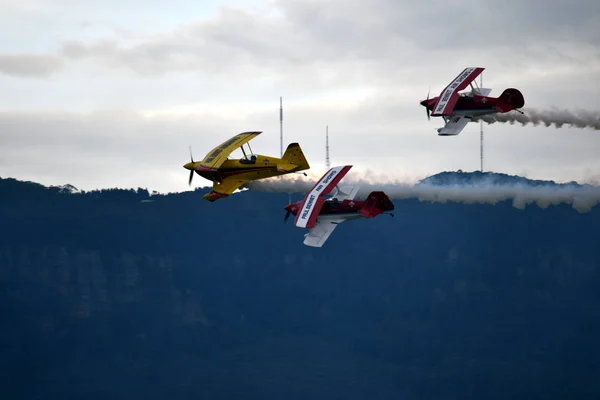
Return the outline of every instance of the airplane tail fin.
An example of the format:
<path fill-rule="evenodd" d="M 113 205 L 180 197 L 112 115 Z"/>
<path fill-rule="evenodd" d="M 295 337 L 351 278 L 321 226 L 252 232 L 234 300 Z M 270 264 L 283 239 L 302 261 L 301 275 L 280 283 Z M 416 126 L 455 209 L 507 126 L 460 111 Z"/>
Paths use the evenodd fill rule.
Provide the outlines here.
<path fill-rule="evenodd" d="M 496 108 L 501 112 L 506 112 L 510 111 L 514 109 L 521 109 L 524 105 L 524 98 L 521 92 L 517 89 L 512 88 L 508 88 L 499 96 Z"/>
<path fill-rule="evenodd" d="M 284 172 L 300 171 L 309 169 L 310 166 L 303 153 L 298 143 L 290 143 L 282 157 L 282 163 L 277 165 L 278 170 Z"/>
<path fill-rule="evenodd" d="M 385 211 L 391 211 L 395 209 L 394 205 L 389 198 L 384 192 L 380 191 L 374 191 L 369 194 L 365 203 L 361 210 L 361 215 L 365 218 L 371 218 L 375 217 L 379 215 Z"/>

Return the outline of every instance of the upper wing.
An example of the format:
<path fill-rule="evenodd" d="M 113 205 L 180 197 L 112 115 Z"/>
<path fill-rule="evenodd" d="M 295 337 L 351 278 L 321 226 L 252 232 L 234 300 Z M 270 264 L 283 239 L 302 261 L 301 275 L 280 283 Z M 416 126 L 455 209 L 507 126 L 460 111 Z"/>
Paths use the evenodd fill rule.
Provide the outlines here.
<path fill-rule="evenodd" d="M 339 224 L 345 220 L 342 219 L 327 219 L 318 221 L 316 224 L 306 235 L 303 243 L 308 246 L 315 247 L 322 247 L 324 243 Z"/>
<path fill-rule="evenodd" d="M 302 202 L 300 209 L 295 218 L 295 225 L 299 227 L 308 228 L 312 228 L 315 224 L 320 210 L 324 202 L 324 198 L 321 196 L 328 194 L 347 173 L 352 167 L 351 165 L 334 167 L 324 174 L 321 178 L 305 196 Z"/>
<path fill-rule="evenodd" d="M 466 88 L 485 68 L 477 67 L 469 67 L 462 71 L 441 93 L 433 109 L 431 116 L 435 116 L 450 115 L 458 99 L 458 92 Z"/>
<path fill-rule="evenodd" d="M 200 163 L 203 167 L 208 168 L 215 169 L 219 168 L 222 164 L 233 151 L 262 133 L 260 130 L 255 132 L 246 132 L 238 134 L 219 145 L 209 152 L 205 158 Z"/>
<path fill-rule="evenodd" d="M 465 127 L 471 119 L 471 117 L 461 116 L 455 116 L 447 119 L 446 125 L 442 128 L 438 129 L 438 135 L 443 136 L 458 135 Z"/>

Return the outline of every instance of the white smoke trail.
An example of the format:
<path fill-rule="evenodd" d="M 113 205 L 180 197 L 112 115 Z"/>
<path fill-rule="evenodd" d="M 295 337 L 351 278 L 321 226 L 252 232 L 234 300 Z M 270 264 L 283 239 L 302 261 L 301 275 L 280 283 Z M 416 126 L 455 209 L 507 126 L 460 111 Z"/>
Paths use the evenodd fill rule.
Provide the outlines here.
<path fill-rule="evenodd" d="M 491 125 L 496 122 L 513 124 L 517 122 L 524 126 L 530 123 L 535 126 L 543 124 L 547 127 L 553 125 L 557 128 L 567 125 L 580 128 L 592 128 L 595 130 L 600 130 L 600 113 L 582 110 L 574 111 L 554 109 L 552 110 L 538 110 L 529 108 L 521 110 L 525 113 L 523 114 L 514 111 L 507 113 L 500 113 L 473 118 L 471 122 L 477 122 L 481 120 Z"/>
<path fill-rule="evenodd" d="M 372 180 L 345 178 L 341 185 L 360 184 L 361 188 L 357 198 L 364 198 L 372 190 L 382 190 L 392 199 L 416 199 L 423 201 L 439 203 L 456 202 L 471 204 L 495 204 L 503 201 L 512 200 L 512 204 L 515 208 L 523 209 L 530 204 L 535 204 L 541 208 L 546 208 L 551 205 L 570 204 L 576 210 L 581 213 L 589 212 L 596 204 L 600 203 L 600 186 L 565 184 L 552 184 L 536 185 L 529 183 L 501 184 L 489 177 L 485 179 L 480 179 L 474 184 L 446 184 L 442 185 L 427 183 L 410 184 L 397 182 L 374 184 Z M 250 182 L 244 186 L 250 189 L 271 192 L 304 193 L 311 189 L 316 181 L 292 177 L 282 177 L 278 179 L 269 179 Z"/>

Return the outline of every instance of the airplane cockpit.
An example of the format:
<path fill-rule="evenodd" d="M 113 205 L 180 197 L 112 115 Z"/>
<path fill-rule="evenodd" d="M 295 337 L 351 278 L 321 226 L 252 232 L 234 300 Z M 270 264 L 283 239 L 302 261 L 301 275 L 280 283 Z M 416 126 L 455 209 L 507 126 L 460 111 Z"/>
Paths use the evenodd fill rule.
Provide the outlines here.
<path fill-rule="evenodd" d="M 240 159 L 239 162 L 243 164 L 255 164 L 257 159 L 256 155 L 252 154 L 251 153 L 250 157 L 245 156 Z"/>
<path fill-rule="evenodd" d="M 330 198 L 326 200 L 330 206 L 335 207 L 339 206 L 341 204 L 337 197 L 330 197 Z"/>
<path fill-rule="evenodd" d="M 240 148 L 243 154 L 243 157 L 238 161 L 242 164 L 255 164 L 257 159 L 257 157 L 253 152 L 249 144 L 248 145 L 248 149 L 249 151 L 247 155 L 246 151 L 244 149 L 243 144 Z M 248 157 L 249 153 L 250 157 Z"/>

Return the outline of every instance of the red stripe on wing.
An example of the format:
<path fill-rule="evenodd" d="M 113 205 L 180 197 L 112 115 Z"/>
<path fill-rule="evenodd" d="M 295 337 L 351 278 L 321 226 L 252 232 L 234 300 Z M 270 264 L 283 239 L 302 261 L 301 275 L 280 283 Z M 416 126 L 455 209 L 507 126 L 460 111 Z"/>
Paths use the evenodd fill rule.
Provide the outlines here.
<path fill-rule="evenodd" d="M 460 74 L 451 81 L 449 85 L 444 88 L 435 104 L 434 104 L 431 116 L 435 116 L 450 115 L 452 112 L 458 100 L 458 92 L 468 87 L 471 82 L 473 82 L 476 77 L 480 75 L 485 68 L 477 67 L 470 67 L 464 69 Z M 440 110 L 437 109 L 439 104 L 443 104 L 443 108 Z"/>
<path fill-rule="evenodd" d="M 312 201 L 315 201 L 310 210 L 310 214 L 306 228 L 312 222 L 313 227 L 324 201 L 323 195 L 329 194 L 337 184 L 348 172 L 352 167 L 352 165 L 347 165 L 342 167 L 334 167 L 328 170 L 315 184 L 306 194 L 300 205 L 299 210 L 296 216 L 294 223 L 297 227 L 299 221 L 302 217 L 305 206 L 311 195 L 318 197 Z M 334 176 L 330 178 L 330 176 L 333 171 L 338 171 Z M 324 187 L 320 187 L 325 184 L 327 185 Z"/>
<path fill-rule="evenodd" d="M 318 197 L 314 206 L 313 212 L 312 212 L 306 225 L 306 228 L 310 229 L 314 227 L 322 207 L 325 201 L 325 197 Z"/>
<path fill-rule="evenodd" d="M 320 194 L 321 196 L 324 195 L 329 194 L 333 189 L 344 177 L 352 167 L 351 165 L 349 166 L 344 166 L 333 179 Z M 325 178 L 327 175 L 326 173 Z"/>

